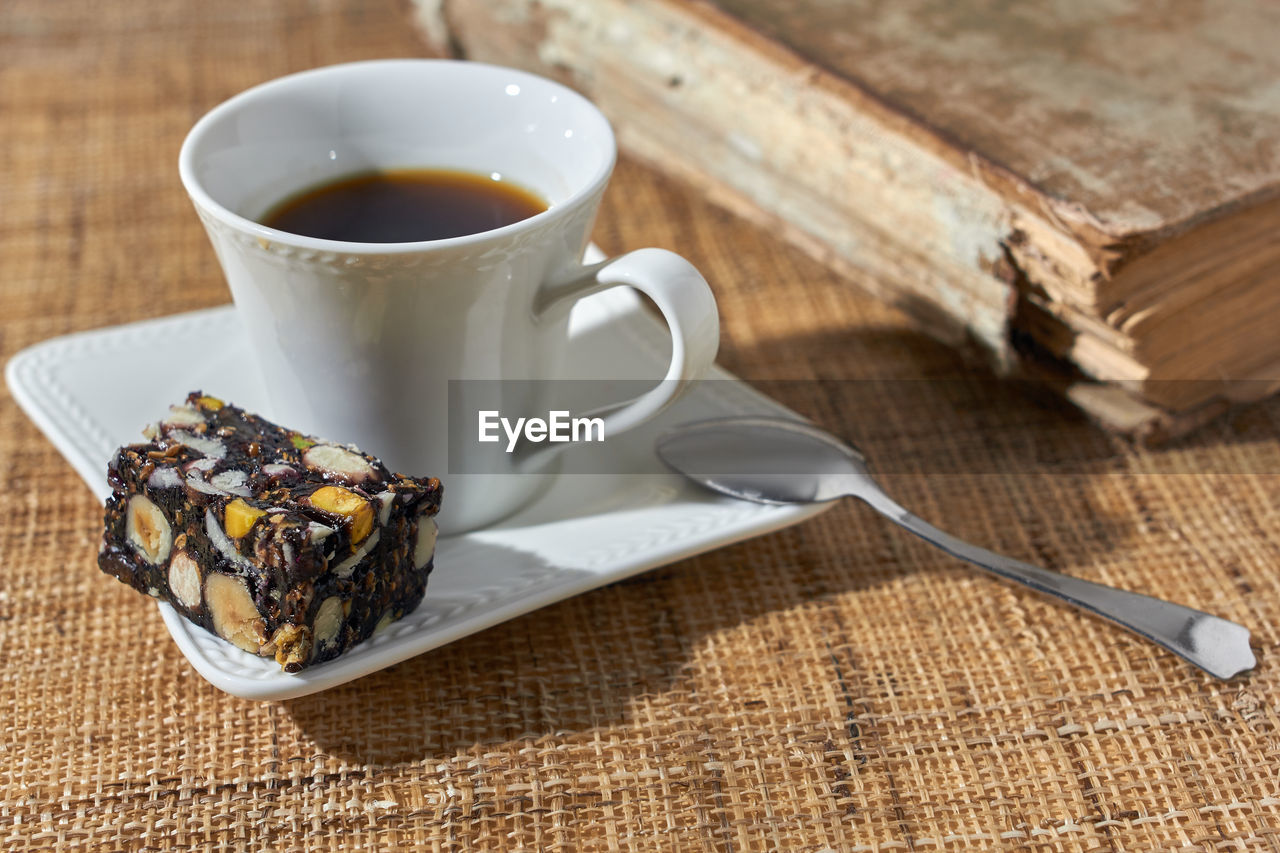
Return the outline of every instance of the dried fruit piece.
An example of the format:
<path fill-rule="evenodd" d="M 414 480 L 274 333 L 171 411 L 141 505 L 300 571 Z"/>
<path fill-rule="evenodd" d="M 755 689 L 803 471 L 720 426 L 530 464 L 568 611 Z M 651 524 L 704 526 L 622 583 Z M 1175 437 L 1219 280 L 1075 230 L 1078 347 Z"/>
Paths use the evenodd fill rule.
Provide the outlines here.
<path fill-rule="evenodd" d="M 159 507 L 144 495 L 139 494 L 130 498 L 127 510 L 125 532 L 128 539 L 142 557 L 152 564 L 160 564 L 168 558 L 172 542 L 172 532 L 170 524 Z"/>
<path fill-rule="evenodd" d="M 358 485 L 374 476 L 375 472 L 371 464 L 362 456 L 340 446 L 329 444 L 317 444 L 307 449 L 303 455 L 303 462 L 309 469 L 325 473 L 350 485 Z"/>
<path fill-rule="evenodd" d="M 190 609 L 199 607 L 201 600 L 201 573 L 198 563 L 183 549 L 174 554 L 170 562 L 168 573 L 169 587 L 175 600 Z"/>
<path fill-rule="evenodd" d="M 216 633 L 243 650 L 256 654 L 266 641 L 264 622 L 253 601 L 243 579 L 227 575 L 214 573 L 209 575 L 205 583 L 204 597 Z"/>
<path fill-rule="evenodd" d="M 349 518 L 351 540 L 353 545 L 361 542 L 369 533 L 373 526 L 374 514 L 371 502 L 348 489 L 338 486 L 324 486 L 313 493 L 309 499 L 312 506 L 330 513 Z"/>
<path fill-rule="evenodd" d="M 265 511 L 250 505 L 239 497 L 227 504 L 224 517 L 224 524 L 227 535 L 237 539 L 248 533 L 252 528 L 257 519 L 267 515 Z"/>
<path fill-rule="evenodd" d="M 213 396 L 203 395 L 198 398 L 196 402 L 202 408 L 211 411 L 215 411 L 219 410 L 225 405 L 223 401 Z"/>

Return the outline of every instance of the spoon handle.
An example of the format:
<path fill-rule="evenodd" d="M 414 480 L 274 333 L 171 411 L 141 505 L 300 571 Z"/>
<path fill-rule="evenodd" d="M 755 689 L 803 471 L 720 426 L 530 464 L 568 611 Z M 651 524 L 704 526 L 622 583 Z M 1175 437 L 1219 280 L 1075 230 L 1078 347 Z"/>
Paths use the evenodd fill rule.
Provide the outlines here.
<path fill-rule="evenodd" d="M 1019 583 L 1104 618 L 1180 656 L 1214 676 L 1224 679 L 1256 666 L 1256 660 L 1249 646 L 1249 630 L 1239 624 L 1177 604 L 1046 570 L 967 543 L 928 523 L 880 493 L 856 495 L 892 521 L 955 557 L 968 561 L 1002 578 Z"/>

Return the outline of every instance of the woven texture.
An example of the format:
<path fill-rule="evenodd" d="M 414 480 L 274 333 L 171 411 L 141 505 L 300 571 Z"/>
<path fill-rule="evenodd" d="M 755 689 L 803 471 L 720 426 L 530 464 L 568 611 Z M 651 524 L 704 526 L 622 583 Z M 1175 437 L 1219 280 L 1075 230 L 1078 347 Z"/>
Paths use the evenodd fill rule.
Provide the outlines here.
<path fill-rule="evenodd" d="M 0 416 L 0 845 L 9 851 L 62 848 L 625 850 L 1280 849 L 1280 683 L 1274 658 L 1280 614 L 1280 402 L 1233 412 L 1184 443 L 1158 451 L 1128 449 L 1064 409 L 991 382 L 819 265 L 647 169 L 623 159 L 595 234 L 607 252 L 651 244 L 678 250 L 705 271 L 719 295 L 725 327 L 722 361 L 820 422 L 857 438 L 890 473 L 884 483 L 904 503 L 962 536 L 1050 568 L 1192 604 L 1251 626 L 1262 664 L 1254 674 L 1221 684 L 1122 631 L 971 572 L 850 503 L 802 526 L 678 564 L 556 605 L 332 691 L 292 702 L 255 704 L 220 694 L 185 664 L 151 604 L 94 568 L 101 511 L 80 481 L 5 394 Z M 344 60 L 423 53 L 403 6 L 370 2 L 192 3 L 7 0 L 0 8 L 0 345 L 5 355 L 56 334 L 215 305 L 229 299 L 209 246 L 176 178 L 176 153 L 184 132 L 207 108 L 247 86 L 290 71 Z"/>

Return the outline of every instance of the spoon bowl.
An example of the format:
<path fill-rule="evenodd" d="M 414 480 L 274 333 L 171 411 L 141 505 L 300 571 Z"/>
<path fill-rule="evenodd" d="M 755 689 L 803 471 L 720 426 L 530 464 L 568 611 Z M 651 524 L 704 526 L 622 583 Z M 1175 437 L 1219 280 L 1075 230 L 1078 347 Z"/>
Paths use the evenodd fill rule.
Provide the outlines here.
<path fill-rule="evenodd" d="M 732 497 L 768 504 L 826 502 L 847 496 L 852 478 L 869 476 L 864 458 L 858 450 L 826 432 L 805 422 L 763 417 L 740 417 L 690 423 L 664 432 L 656 442 L 657 454 L 668 466 L 707 487 Z"/>

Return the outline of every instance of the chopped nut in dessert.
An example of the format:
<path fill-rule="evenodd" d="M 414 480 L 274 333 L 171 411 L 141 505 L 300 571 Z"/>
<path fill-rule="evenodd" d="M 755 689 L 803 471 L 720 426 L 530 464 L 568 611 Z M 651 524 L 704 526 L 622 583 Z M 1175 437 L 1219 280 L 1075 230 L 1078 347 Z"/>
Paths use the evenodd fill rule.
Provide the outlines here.
<path fill-rule="evenodd" d="M 373 477 L 375 473 L 371 464 L 362 456 L 339 446 L 328 444 L 316 444 L 306 449 L 303 455 L 304 464 L 309 469 L 330 475 L 344 483 L 357 485 Z"/>
<path fill-rule="evenodd" d="M 228 535 L 237 539 L 248 533 L 257 519 L 266 515 L 266 511 L 250 505 L 240 498 L 236 498 L 227 504 L 225 511 L 225 528 Z"/>
<path fill-rule="evenodd" d="M 364 540 L 372 528 L 373 522 L 373 511 L 369 500 L 345 488 L 336 486 L 324 486 L 312 493 L 309 500 L 311 506 L 323 511 L 349 520 L 351 542 L 356 544 Z"/>

